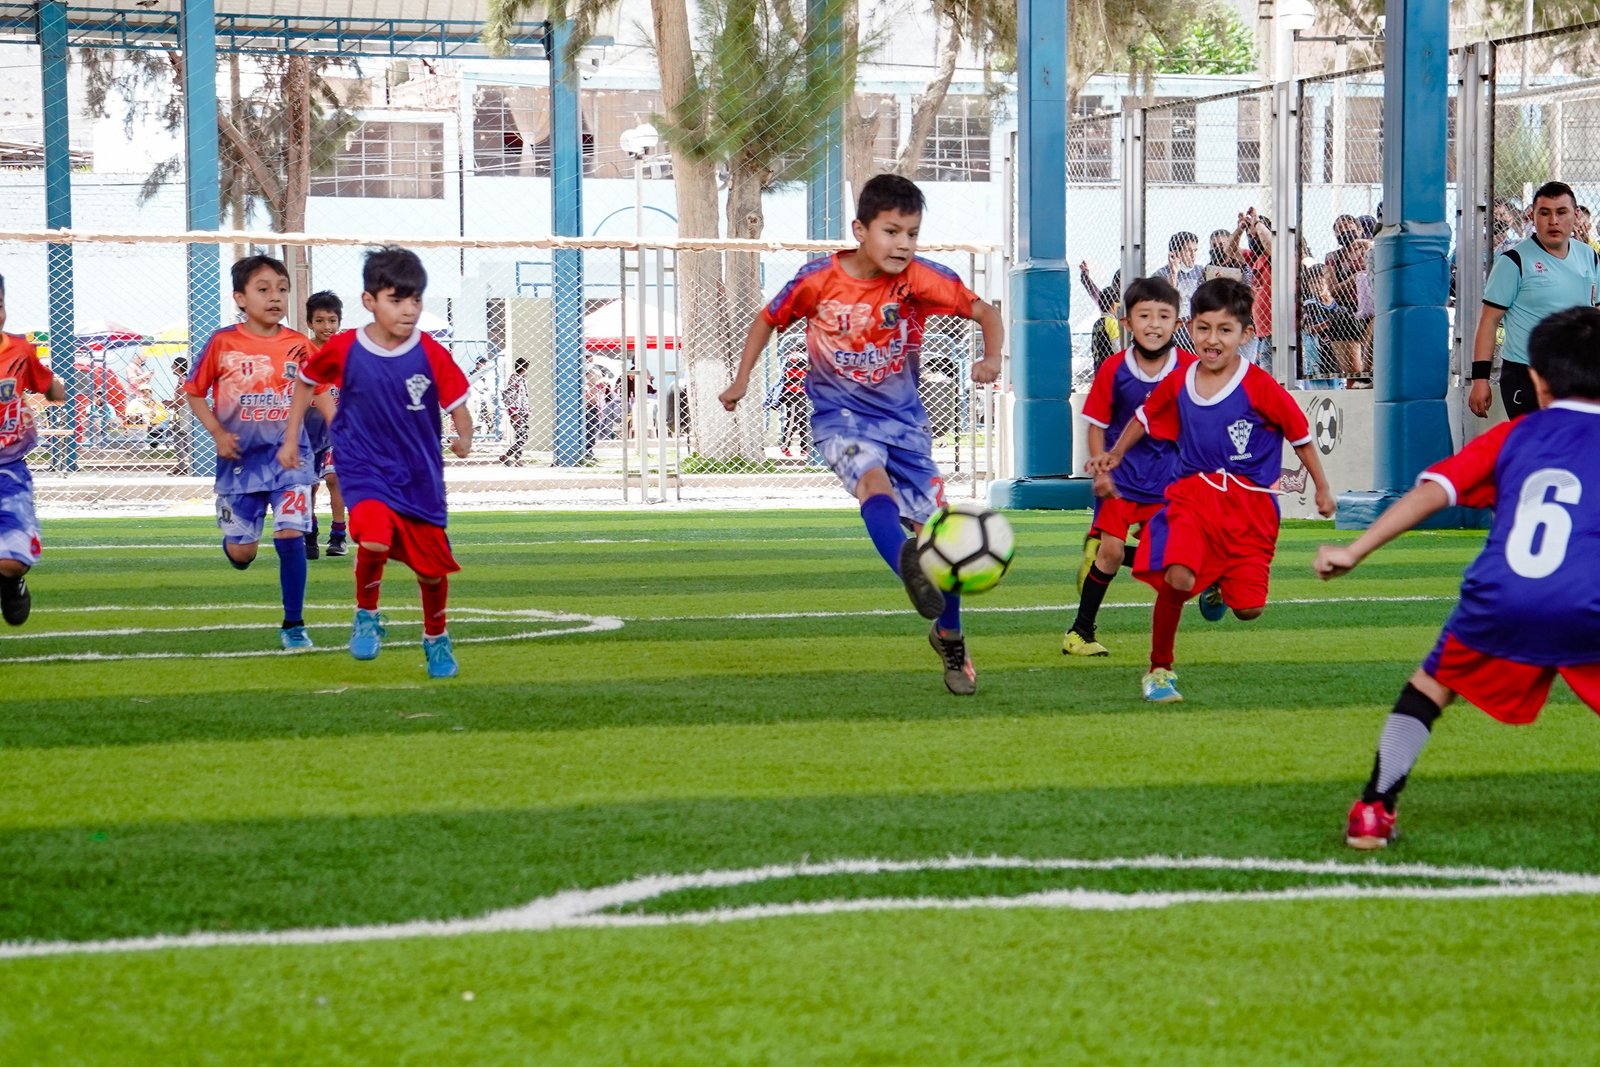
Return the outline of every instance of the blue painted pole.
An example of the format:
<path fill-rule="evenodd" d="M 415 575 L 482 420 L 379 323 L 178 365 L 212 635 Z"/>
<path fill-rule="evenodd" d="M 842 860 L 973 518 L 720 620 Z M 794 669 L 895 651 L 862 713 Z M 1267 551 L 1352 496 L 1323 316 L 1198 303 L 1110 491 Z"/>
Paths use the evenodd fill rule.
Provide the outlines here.
<path fill-rule="evenodd" d="M 1388 0 L 1386 17 L 1384 188 L 1385 224 L 1372 249 L 1375 309 L 1374 370 L 1374 492 L 1342 494 L 1337 519 L 1341 527 L 1365 527 L 1412 485 L 1419 471 L 1452 451 L 1446 396 L 1449 383 L 1450 329 L 1447 312 L 1451 227 L 1445 212 L 1446 123 L 1448 88 L 1448 6 L 1445 0 Z M 1459 515 L 1444 520 L 1459 526 Z"/>
<path fill-rule="evenodd" d="M 1090 482 L 1082 478 L 1067 480 L 1082 465 L 1072 450 L 1070 293 L 1074 278 L 1066 257 L 1067 6 L 1058 0 L 1022 0 L 1018 13 L 1019 150 L 1018 167 L 1018 263 L 1010 278 L 1009 325 L 1012 385 L 1015 401 L 1012 424 L 1017 478 L 993 482 L 988 495 L 993 506 L 1013 508 L 1082 508 L 1091 502 Z"/>
<path fill-rule="evenodd" d="M 554 373 L 555 423 L 552 460 L 556 466 L 576 466 L 585 456 L 585 417 L 583 395 L 584 357 L 583 319 L 584 313 L 583 253 L 576 249 L 555 249 L 553 255 Z M 552 228 L 555 235 L 582 236 L 582 152 L 578 72 L 568 59 L 572 31 L 569 23 L 552 22 L 547 46 L 550 68 L 552 119 L 552 160 L 551 207 Z"/>
<path fill-rule="evenodd" d="M 843 240 L 843 100 L 836 102 L 823 119 L 815 143 L 818 160 L 807 186 L 808 238 L 814 240 Z M 813 54 L 811 61 L 831 66 L 841 62 L 839 34 L 840 30 L 839 7 L 833 0 L 808 0 L 808 26 L 823 26 L 828 34 L 828 47 L 819 55 Z"/>
<path fill-rule="evenodd" d="M 180 31 L 182 42 L 186 180 L 186 224 L 190 231 L 216 231 L 220 229 L 220 160 L 216 82 L 215 0 L 183 0 L 180 16 Z M 220 245 L 214 243 L 187 245 L 187 313 L 191 361 L 198 359 L 204 343 L 220 324 L 221 288 Z M 210 476 L 215 473 L 216 454 L 203 439 L 194 446 L 190 468 L 195 475 Z"/>
<path fill-rule="evenodd" d="M 72 227 L 71 165 L 69 127 L 67 8 L 64 0 L 47 0 L 38 4 L 38 39 L 40 47 L 46 213 L 45 226 L 52 230 Z M 75 367 L 75 323 L 73 246 L 64 242 L 47 245 L 47 328 L 49 333 L 52 370 L 64 383 L 67 399 L 65 407 L 50 410 L 51 426 L 70 430 L 64 437 L 52 438 L 51 455 L 54 470 L 76 471 L 79 464 L 79 411 L 88 408 L 77 399 L 85 387 Z"/>

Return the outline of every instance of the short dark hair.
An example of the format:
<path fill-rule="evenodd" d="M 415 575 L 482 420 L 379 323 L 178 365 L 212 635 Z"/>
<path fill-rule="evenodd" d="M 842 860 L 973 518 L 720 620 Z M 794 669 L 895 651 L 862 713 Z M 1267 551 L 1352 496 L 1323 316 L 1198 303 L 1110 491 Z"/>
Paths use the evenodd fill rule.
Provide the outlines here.
<path fill-rule="evenodd" d="M 514 359 L 513 368 L 513 373 L 522 373 L 529 369 L 530 364 L 528 359 L 524 357 L 518 357 Z"/>
<path fill-rule="evenodd" d="M 243 257 L 232 265 L 231 271 L 232 291 L 236 293 L 243 293 L 250 279 L 262 269 L 269 269 L 285 279 L 289 279 L 289 273 L 284 263 L 279 259 L 262 254 Z"/>
<path fill-rule="evenodd" d="M 1124 315 L 1130 314 L 1135 305 L 1144 302 L 1162 303 L 1171 306 L 1176 313 L 1181 307 L 1181 297 L 1177 289 L 1170 283 L 1158 277 L 1141 277 L 1135 279 L 1128 285 L 1123 298 Z"/>
<path fill-rule="evenodd" d="M 367 252 L 363 268 L 363 291 L 375 296 L 386 290 L 393 290 L 394 298 L 403 299 L 422 295 L 427 285 L 427 275 L 420 259 L 415 252 L 399 246 L 389 245 Z"/>
<path fill-rule="evenodd" d="M 5 281 L 3 275 L 0 275 L 0 296 L 3 296 L 5 292 Z"/>
<path fill-rule="evenodd" d="M 1199 239 L 1195 233 L 1187 231 L 1180 231 L 1173 234 L 1169 239 L 1169 252 L 1179 251 L 1185 244 L 1190 243 L 1198 244 Z"/>
<path fill-rule="evenodd" d="M 1553 397 L 1557 399 L 1572 397 L 1600 401 L 1600 309 L 1586 306 L 1578 306 L 1547 316 L 1533 329 L 1528 340 L 1529 365 L 1545 380 Z"/>
<path fill-rule="evenodd" d="M 1538 187 L 1533 196 L 1533 203 L 1541 199 L 1557 199 L 1564 196 L 1570 199 L 1576 208 L 1577 203 L 1574 190 L 1567 183 L 1559 181 L 1549 181 Z"/>
<path fill-rule="evenodd" d="M 313 294 L 307 298 L 305 309 L 308 322 L 317 311 L 332 311 L 342 322 L 343 306 L 342 301 L 336 294 L 329 290 L 324 290 Z"/>
<path fill-rule="evenodd" d="M 886 173 L 874 176 L 863 185 L 858 199 L 856 219 L 868 226 L 879 215 L 887 211 L 898 211 L 903 214 L 921 214 L 925 209 L 926 202 L 923 193 L 912 181 L 899 175 Z"/>
<path fill-rule="evenodd" d="M 179 374 L 187 375 L 189 368 L 189 362 L 187 357 L 182 356 L 178 356 L 173 358 L 170 366 Z"/>
<path fill-rule="evenodd" d="M 1204 282 L 1197 288 L 1191 299 L 1191 316 L 1196 317 L 1202 314 L 1220 311 L 1232 316 L 1247 325 L 1252 323 L 1253 295 L 1249 286 L 1237 280 L 1226 278 L 1215 278 Z"/>

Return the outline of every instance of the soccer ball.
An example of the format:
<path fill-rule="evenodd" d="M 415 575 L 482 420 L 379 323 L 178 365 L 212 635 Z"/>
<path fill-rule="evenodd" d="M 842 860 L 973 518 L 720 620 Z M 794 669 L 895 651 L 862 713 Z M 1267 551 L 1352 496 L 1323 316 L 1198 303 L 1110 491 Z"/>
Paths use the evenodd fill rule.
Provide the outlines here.
<path fill-rule="evenodd" d="M 943 592 L 959 594 L 976 594 L 993 588 L 1007 572 L 1014 555 L 1014 535 L 1004 515 L 973 504 L 959 503 L 942 507 L 931 516 L 919 534 L 917 556 L 924 573 Z"/>

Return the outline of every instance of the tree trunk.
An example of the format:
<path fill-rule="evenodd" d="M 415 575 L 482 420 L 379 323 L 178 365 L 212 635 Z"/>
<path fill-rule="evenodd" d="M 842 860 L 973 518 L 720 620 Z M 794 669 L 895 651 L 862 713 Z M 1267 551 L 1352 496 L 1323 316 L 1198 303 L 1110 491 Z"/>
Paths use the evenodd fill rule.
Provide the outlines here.
<path fill-rule="evenodd" d="M 772 176 L 771 170 L 741 151 L 730 162 L 729 188 L 726 209 L 726 235 L 731 238 L 760 238 L 764 227 L 762 192 Z M 724 256 L 730 327 L 750 322 L 763 304 L 761 285 L 759 252 L 731 251 Z M 754 392 L 745 401 L 744 418 L 737 420 L 733 436 L 715 455 L 734 455 L 756 463 L 764 458 L 765 410 L 758 393 Z M 735 363 L 742 352 L 743 332 L 731 327 L 724 352 L 730 363 Z"/>
<path fill-rule="evenodd" d="M 947 25 L 948 33 L 940 52 L 935 76 L 923 93 L 914 98 L 911 128 L 898 156 L 895 173 L 913 179 L 922 160 L 926 141 L 935 129 L 938 114 L 946 98 L 959 56 L 962 40 L 961 27 L 950 21 Z"/>
<path fill-rule="evenodd" d="M 725 412 L 716 398 L 731 379 L 732 368 L 727 354 L 730 326 L 719 252 L 681 252 L 676 263 L 681 316 L 679 327 L 691 415 L 691 441 L 693 450 L 709 456 L 738 453 L 736 417 Z M 664 112 L 675 115 L 695 85 L 695 70 L 685 0 L 651 0 Z M 672 160 L 679 232 L 681 237 L 718 237 L 718 199 L 715 162 L 690 159 L 687 153 L 674 152 Z M 762 415 L 757 403 L 754 417 Z"/>
<path fill-rule="evenodd" d="M 309 58 L 302 55 L 291 55 L 287 60 L 283 85 L 283 96 L 288 126 L 286 140 L 286 171 L 280 215 L 285 232 L 305 232 L 311 165 L 311 80 Z M 289 269 L 292 295 L 290 321 L 301 324 L 304 301 L 311 291 L 311 276 L 308 250 L 302 245 L 285 246 L 285 261 Z"/>
<path fill-rule="evenodd" d="M 858 197 L 862 186 L 879 170 L 874 151 L 882 121 L 882 111 L 885 105 L 884 97 L 874 97 L 874 104 L 869 112 L 861 112 L 859 98 L 855 98 L 846 109 L 846 173 L 852 199 Z"/>

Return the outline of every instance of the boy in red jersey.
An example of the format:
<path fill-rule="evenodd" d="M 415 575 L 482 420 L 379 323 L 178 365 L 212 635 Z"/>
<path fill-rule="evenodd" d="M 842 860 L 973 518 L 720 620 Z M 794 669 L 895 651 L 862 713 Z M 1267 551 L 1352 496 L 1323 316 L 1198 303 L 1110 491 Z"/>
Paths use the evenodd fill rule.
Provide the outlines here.
<path fill-rule="evenodd" d="M 449 413 L 456 434 L 450 449 L 462 459 L 470 454 L 473 426 L 466 402 L 469 384 L 444 347 L 416 327 L 428 276 L 415 252 L 391 246 L 368 253 L 363 269 L 363 305 L 375 321 L 361 329 L 336 334 L 299 371 L 304 388 L 296 388 L 289 416 L 290 433 L 299 430 L 317 387 L 332 386 L 339 390 L 339 411 L 332 430 L 353 537 L 357 543 L 356 606 L 349 648 L 354 659 L 369 660 L 378 656 L 386 629 L 378 608 L 382 572 L 391 557 L 407 565 L 418 575 L 423 609 L 423 646 L 429 677 L 452 678 L 459 672 L 446 626 L 447 575 L 458 570 L 446 533 L 447 515 L 441 451 L 441 409 Z M 277 456 L 285 469 L 301 463 L 300 455 L 286 446 Z"/>
<path fill-rule="evenodd" d="M 1421 474 L 1416 485 L 1349 546 L 1322 546 L 1314 568 L 1324 580 L 1347 574 L 1375 550 L 1448 505 L 1495 509 L 1491 531 L 1480 553 L 1464 572 L 1459 603 L 1444 625 L 1434 649 L 1407 681 L 1384 726 L 1369 781 L 1347 816 L 1346 844 L 1361 850 L 1383 848 L 1396 837 L 1395 806 L 1411 770 L 1443 709 L 1459 694 L 1500 722 L 1518 726 L 1535 721 L 1558 673 L 1588 707 L 1600 713 L 1600 490 L 1592 458 L 1600 448 L 1600 309 L 1579 306 L 1544 318 L 1528 336 L 1529 371 L 1540 409 L 1492 429 Z"/>
<path fill-rule="evenodd" d="M 928 639 L 943 661 L 945 686 L 956 695 L 972 695 L 977 681 L 961 630 L 958 596 L 942 593 L 925 575 L 916 559 L 915 537 L 907 537 L 902 523 L 916 532 L 943 502 L 943 480 L 933 458 L 929 421 L 918 393 L 920 344 L 926 315 L 953 314 L 975 320 L 983 331 L 984 357 L 972 365 L 975 382 L 992 383 L 999 374 L 1004 325 L 997 309 L 977 297 L 952 271 L 915 255 L 925 201 L 919 188 L 903 177 L 881 173 L 863 185 L 852 227 L 859 247 L 808 263 L 753 320 L 733 382 L 718 398 L 731 412 L 748 391 L 750 376 L 773 332 L 804 317 L 810 364 L 804 383 L 815 412 L 810 426 L 818 450 L 857 501 L 870 538 L 887 564 L 900 576 L 917 611 L 934 622 Z"/>
<path fill-rule="evenodd" d="M 293 651 L 313 647 L 302 618 L 307 571 L 304 534 L 310 530 L 309 476 L 281 467 L 276 459 L 281 447 L 303 455 L 309 469 L 310 447 L 298 424 L 286 435 L 286 420 L 296 369 L 307 355 L 309 339 L 281 325 L 289 303 L 289 276 L 282 261 L 258 254 L 240 260 L 231 268 L 235 304 L 244 313 L 241 323 L 215 331 L 183 386 L 193 415 L 211 435 L 216 445 L 217 524 L 223 532 L 222 548 L 232 566 L 242 571 L 255 560 L 267 508 L 271 506 L 284 616 L 279 638 L 284 649 Z M 205 402 L 209 392 L 215 409 Z"/>
<path fill-rule="evenodd" d="M 336 412 L 337 393 L 329 387 L 316 392 L 306 418 L 306 427 L 313 449 L 316 481 L 311 491 L 312 529 L 306 540 L 308 560 L 320 556 L 316 510 L 317 483 L 323 482 L 327 485 L 331 515 L 331 529 L 326 551 L 330 558 L 347 555 L 346 511 L 334 467 L 331 443 L 331 424 Z M 313 353 L 341 328 L 342 320 L 342 301 L 334 292 L 324 290 L 311 295 L 306 302 L 306 323 L 310 332 Z"/>
<path fill-rule="evenodd" d="M 1131 528 L 1143 528 L 1162 508 L 1165 491 L 1177 471 L 1177 447 L 1170 442 L 1150 437 L 1140 443 L 1114 473 L 1095 476 L 1096 507 L 1078 579 L 1079 606 L 1076 618 L 1063 636 L 1062 650 L 1065 655 L 1095 657 L 1109 655 L 1109 650 L 1096 639 L 1096 619 L 1109 585 L 1123 563 Z M 1084 408 L 1090 458 L 1102 454 L 1108 438 L 1115 441 L 1159 382 L 1172 373 L 1185 371 L 1196 357 L 1173 343 L 1181 300 L 1179 290 L 1160 277 L 1134 279 L 1124 297 L 1123 335 L 1130 339 L 1129 347 L 1115 358 L 1108 358 L 1097 371 Z"/>
<path fill-rule="evenodd" d="M 1175 638 L 1184 602 L 1202 588 L 1201 612 L 1210 621 L 1220 620 L 1229 607 L 1240 620 L 1254 619 L 1264 612 L 1280 517 L 1274 486 L 1280 475 L 1283 443 L 1286 437 L 1314 481 L 1319 514 L 1330 517 L 1336 509 L 1305 417 L 1284 388 L 1262 369 L 1241 359 L 1240 349 L 1251 321 L 1251 289 L 1227 278 L 1203 282 L 1193 297 L 1191 328 L 1197 359 L 1185 372 L 1163 378 L 1111 450 L 1086 465 L 1093 474 L 1110 473 L 1146 434 L 1178 443 L 1178 472 L 1165 494 L 1166 507 L 1148 523 L 1135 563 L 1135 576 L 1158 590 L 1152 623 L 1151 669 L 1141 681 L 1145 701 L 1181 701 L 1173 668 Z"/>
<path fill-rule="evenodd" d="M 22 626 L 31 612 L 31 595 L 24 577 L 39 559 L 42 550 L 40 532 L 33 503 L 31 475 L 24 461 L 38 439 L 35 418 L 24 394 L 30 392 L 43 395 L 48 401 L 59 403 L 65 399 L 64 384 L 42 363 L 34 346 L 22 336 L 0 333 L 0 614 L 9 625 Z M 5 325 L 5 280 L 0 276 L 0 331 Z"/>

